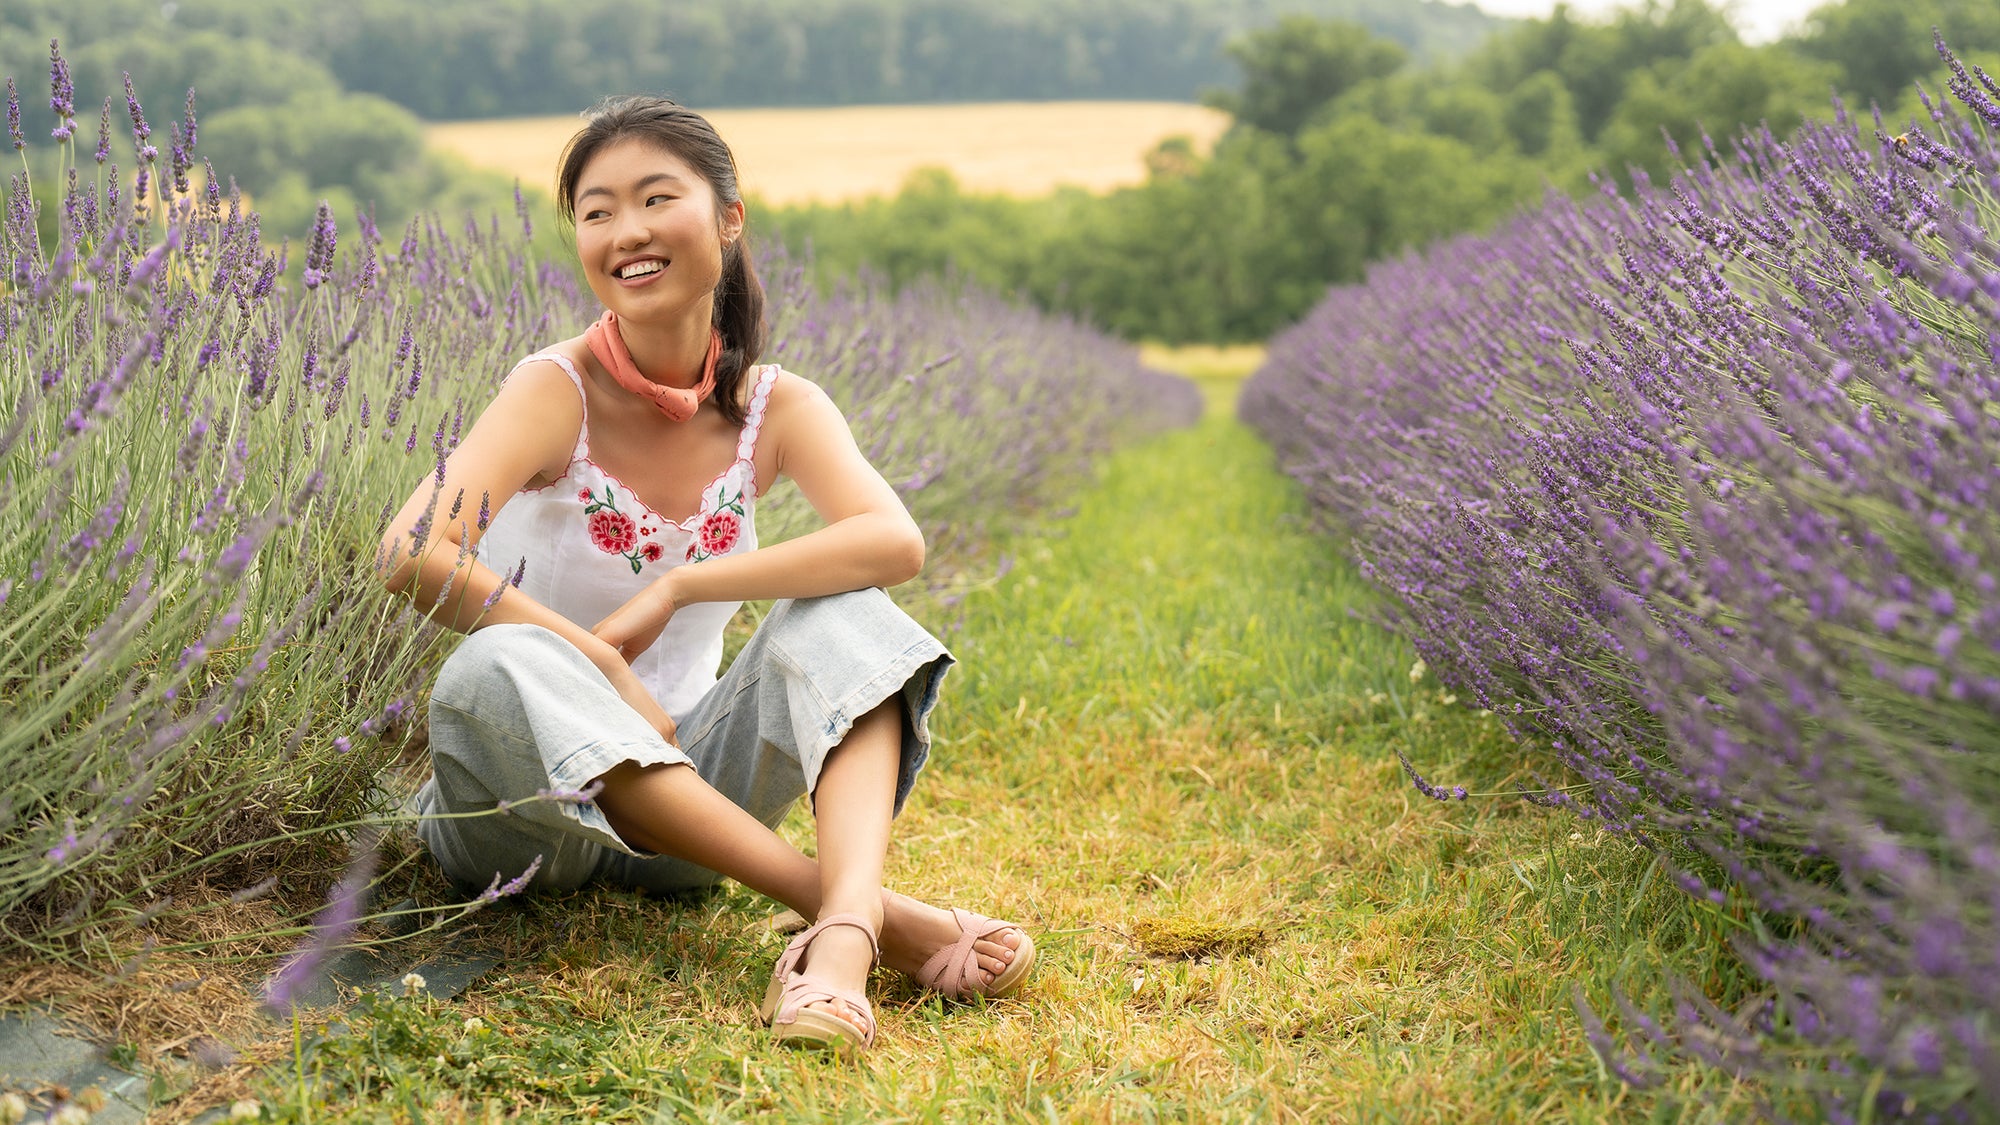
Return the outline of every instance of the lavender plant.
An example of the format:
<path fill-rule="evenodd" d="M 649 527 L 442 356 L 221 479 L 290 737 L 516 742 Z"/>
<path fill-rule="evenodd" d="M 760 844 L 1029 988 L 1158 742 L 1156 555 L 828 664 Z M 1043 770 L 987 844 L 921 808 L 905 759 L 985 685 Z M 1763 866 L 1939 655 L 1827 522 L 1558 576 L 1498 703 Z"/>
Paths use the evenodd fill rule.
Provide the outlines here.
<path fill-rule="evenodd" d="M 230 890 L 293 887 L 300 916 L 343 870 L 339 927 L 321 919 L 307 953 L 344 934 L 356 906 L 347 847 L 386 821 L 395 764 L 443 639 L 417 606 L 379 590 L 372 557 L 386 515 L 447 455 L 516 358 L 587 323 L 594 304 L 564 263 L 531 257 L 528 207 L 512 222 L 421 218 L 388 237 L 363 214 L 344 229 L 324 206 L 305 247 L 270 246 L 229 180 L 198 160 L 192 91 L 163 155 L 142 106 L 128 93 L 117 140 L 109 102 L 89 139 L 68 93 L 68 69 L 52 43 L 53 145 L 27 143 L 10 80 L 10 129 L 23 161 L 0 202 L 0 697 L 0 946 L 44 956 L 72 956 L 85 936 L 146 925 L 168 910 L 228 904 Z M 800 271 L 775 261 L 778 359 L 822 382 L 848 410 L 866 447 L 913 503 L 950 573 L 968 569 L 987 529 L 1053 497 L 1109 442 L 1194 415 L 1193 388 L 1159 384 L 1106 338 L 974 295 L 807 291 Z M 457 514 L 466 498 L 437 496 L 439 515 Z"/>
<path fill-rule="evenodd" d="M 1940 41 L 1963 112 L 1934 105 L 1930 120 L 1870 129 L 1845 114 L 1784 138 L 1753 132 L 1727 160 L 1710 144 L 1674 183 L 1583 203 L 1557 198 L 1490 237 L 1465 238 L 1376 270 L 1277 340 L 1242 405 L 1372 577 L 1393 596 L 1393 619 L 1448 685 L 1504 718 L 1542 758 L 1546 787 L 1535 795 L 1663 849 L 1691 893 L 1752 911 L 1741 949 L 1770 992 L 1751 1010 L 1723 1011 L 1689 987 L 1670 1021 L 1628 1008 L 1620 1037 L 1583 1011 L 1594 1040 L 1627 1080 L 1650 1082 L 1670 1052 L 1809 1090 L 1830 1119 L 1977 1119 L 2000 1104 L 2000 775 L 1993 766 L 2000 741 L 2000 409 L 2000 86 L 1959 66 Z"/>

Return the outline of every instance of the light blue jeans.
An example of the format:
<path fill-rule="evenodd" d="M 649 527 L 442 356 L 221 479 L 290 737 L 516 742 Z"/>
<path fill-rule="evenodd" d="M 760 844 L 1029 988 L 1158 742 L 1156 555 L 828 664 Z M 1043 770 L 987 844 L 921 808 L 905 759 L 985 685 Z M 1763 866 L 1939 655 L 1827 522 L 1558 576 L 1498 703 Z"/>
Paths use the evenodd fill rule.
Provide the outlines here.
<path fill-rule="evenodd" d="M 433 774 L 415 797 L 419 835 L 452 880 L 473 891 L 516 877 L 540 856 L 532 890 L 568 890 L 596 880 L 658 893 L 709 887 L 722 877 L 687 861 L 638 851 L 621 839 L 595 804 L 536 797 L 551 792 L 575 792 L 620 763 L 692 765 L 711 786 L 773 828 L 799 796 L 813 792 L 826 757 L 858 718 L 894 695 L 901 698 L 906 723 L 894 807 L 899 812 L 929 751 L 928 719 L 953 656 L 877 588 L 826 597 L 777 602 L 720 680 L 683 716 L 676 716 L 679 747 L 669 744 L 620 699 L 605 676 L 571 644 L 542 626 L 503 623 L 475 631 L 446 661 L 431 692 L 429 722 Z"/>

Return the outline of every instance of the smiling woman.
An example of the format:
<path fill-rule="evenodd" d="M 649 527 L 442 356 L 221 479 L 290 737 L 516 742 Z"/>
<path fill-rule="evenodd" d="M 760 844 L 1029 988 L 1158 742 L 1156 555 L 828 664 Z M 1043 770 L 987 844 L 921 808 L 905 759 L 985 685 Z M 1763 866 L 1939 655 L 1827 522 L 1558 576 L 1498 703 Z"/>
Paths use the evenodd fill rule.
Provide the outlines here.
<path fill-rule="evenodd" d="M 813 382 L 762 364 L 764 296 L 745 245 L 746 215 L 730 150 L 703 117 L 664 99 L 637 97 L 604 102 L 565 148 L 556 182 L 584 278 L 606 311 L 585 333 L 524 358 L 461 444 L 392 519 L 382 545 L 385 583 L 413 595 L 441 623 L 472 633 L 441 669 L 430 703 L 431 777 L 418 796 L 421 836 L 444 870 L 470 890 L 505 878 L 556 891 L 600 881 L 665 892 L 712 885 L 727 875 L 817 920 L 780 958 L 761 1011 L 779 1040 L 853 1054 L 873 1044 L 874 1018 L 863 988 L 877 959 L 952 997 L 1010 995 L 1028 976 L 1035 946 L 1019 926 L 886 893 L 881 885 L 891 826 L 929 752 L 928 715 L 953 657 L 881 592 L 921 570 L 925 541 L 897 494 L 860 452 L 843 416 Z M 792 479 L 826 526 L 760 550 L 754 521 L 758 497 L 781 476 Z M 743 599 L 780 599 L 719 680 L 724 627 Z M 800 796 L 809 797 L 817 828 L 818 858 L 810 860 L 771 831 Z M 508 819 L 470 815 L 521 805 Z M 479 496 L 478 521 L 457 519 Z"/>

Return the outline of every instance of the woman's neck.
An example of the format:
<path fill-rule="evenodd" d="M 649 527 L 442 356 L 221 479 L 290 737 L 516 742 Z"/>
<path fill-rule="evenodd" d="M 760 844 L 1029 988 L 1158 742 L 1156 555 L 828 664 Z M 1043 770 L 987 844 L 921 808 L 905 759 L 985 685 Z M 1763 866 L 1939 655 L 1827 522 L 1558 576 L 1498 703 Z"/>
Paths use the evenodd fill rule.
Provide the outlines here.
<path fill-rule="evenodd" d="M 706 301 L 701 314 L 663 322 L 645 322 L 619 318 L 620 335 L 635 366 L 650 381 L 683 389 L 694 387 L 700 382 L 711 339 L 710 317 L 706 312 L 713 305 Z"/>

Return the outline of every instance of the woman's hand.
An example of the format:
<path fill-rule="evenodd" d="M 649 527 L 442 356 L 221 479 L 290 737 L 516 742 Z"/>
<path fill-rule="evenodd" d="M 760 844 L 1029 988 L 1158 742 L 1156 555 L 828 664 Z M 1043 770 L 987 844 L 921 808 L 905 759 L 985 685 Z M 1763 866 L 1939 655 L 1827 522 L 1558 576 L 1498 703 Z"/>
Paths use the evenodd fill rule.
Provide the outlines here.
<path fill-rule="evenodd" d="M 654 581 L 595 626 L 592 631 L 595 636 L 611 646 L 628 664 L 653 645 L 678 608 L 675 596 L 669 586 L 670 574 Z"/>

